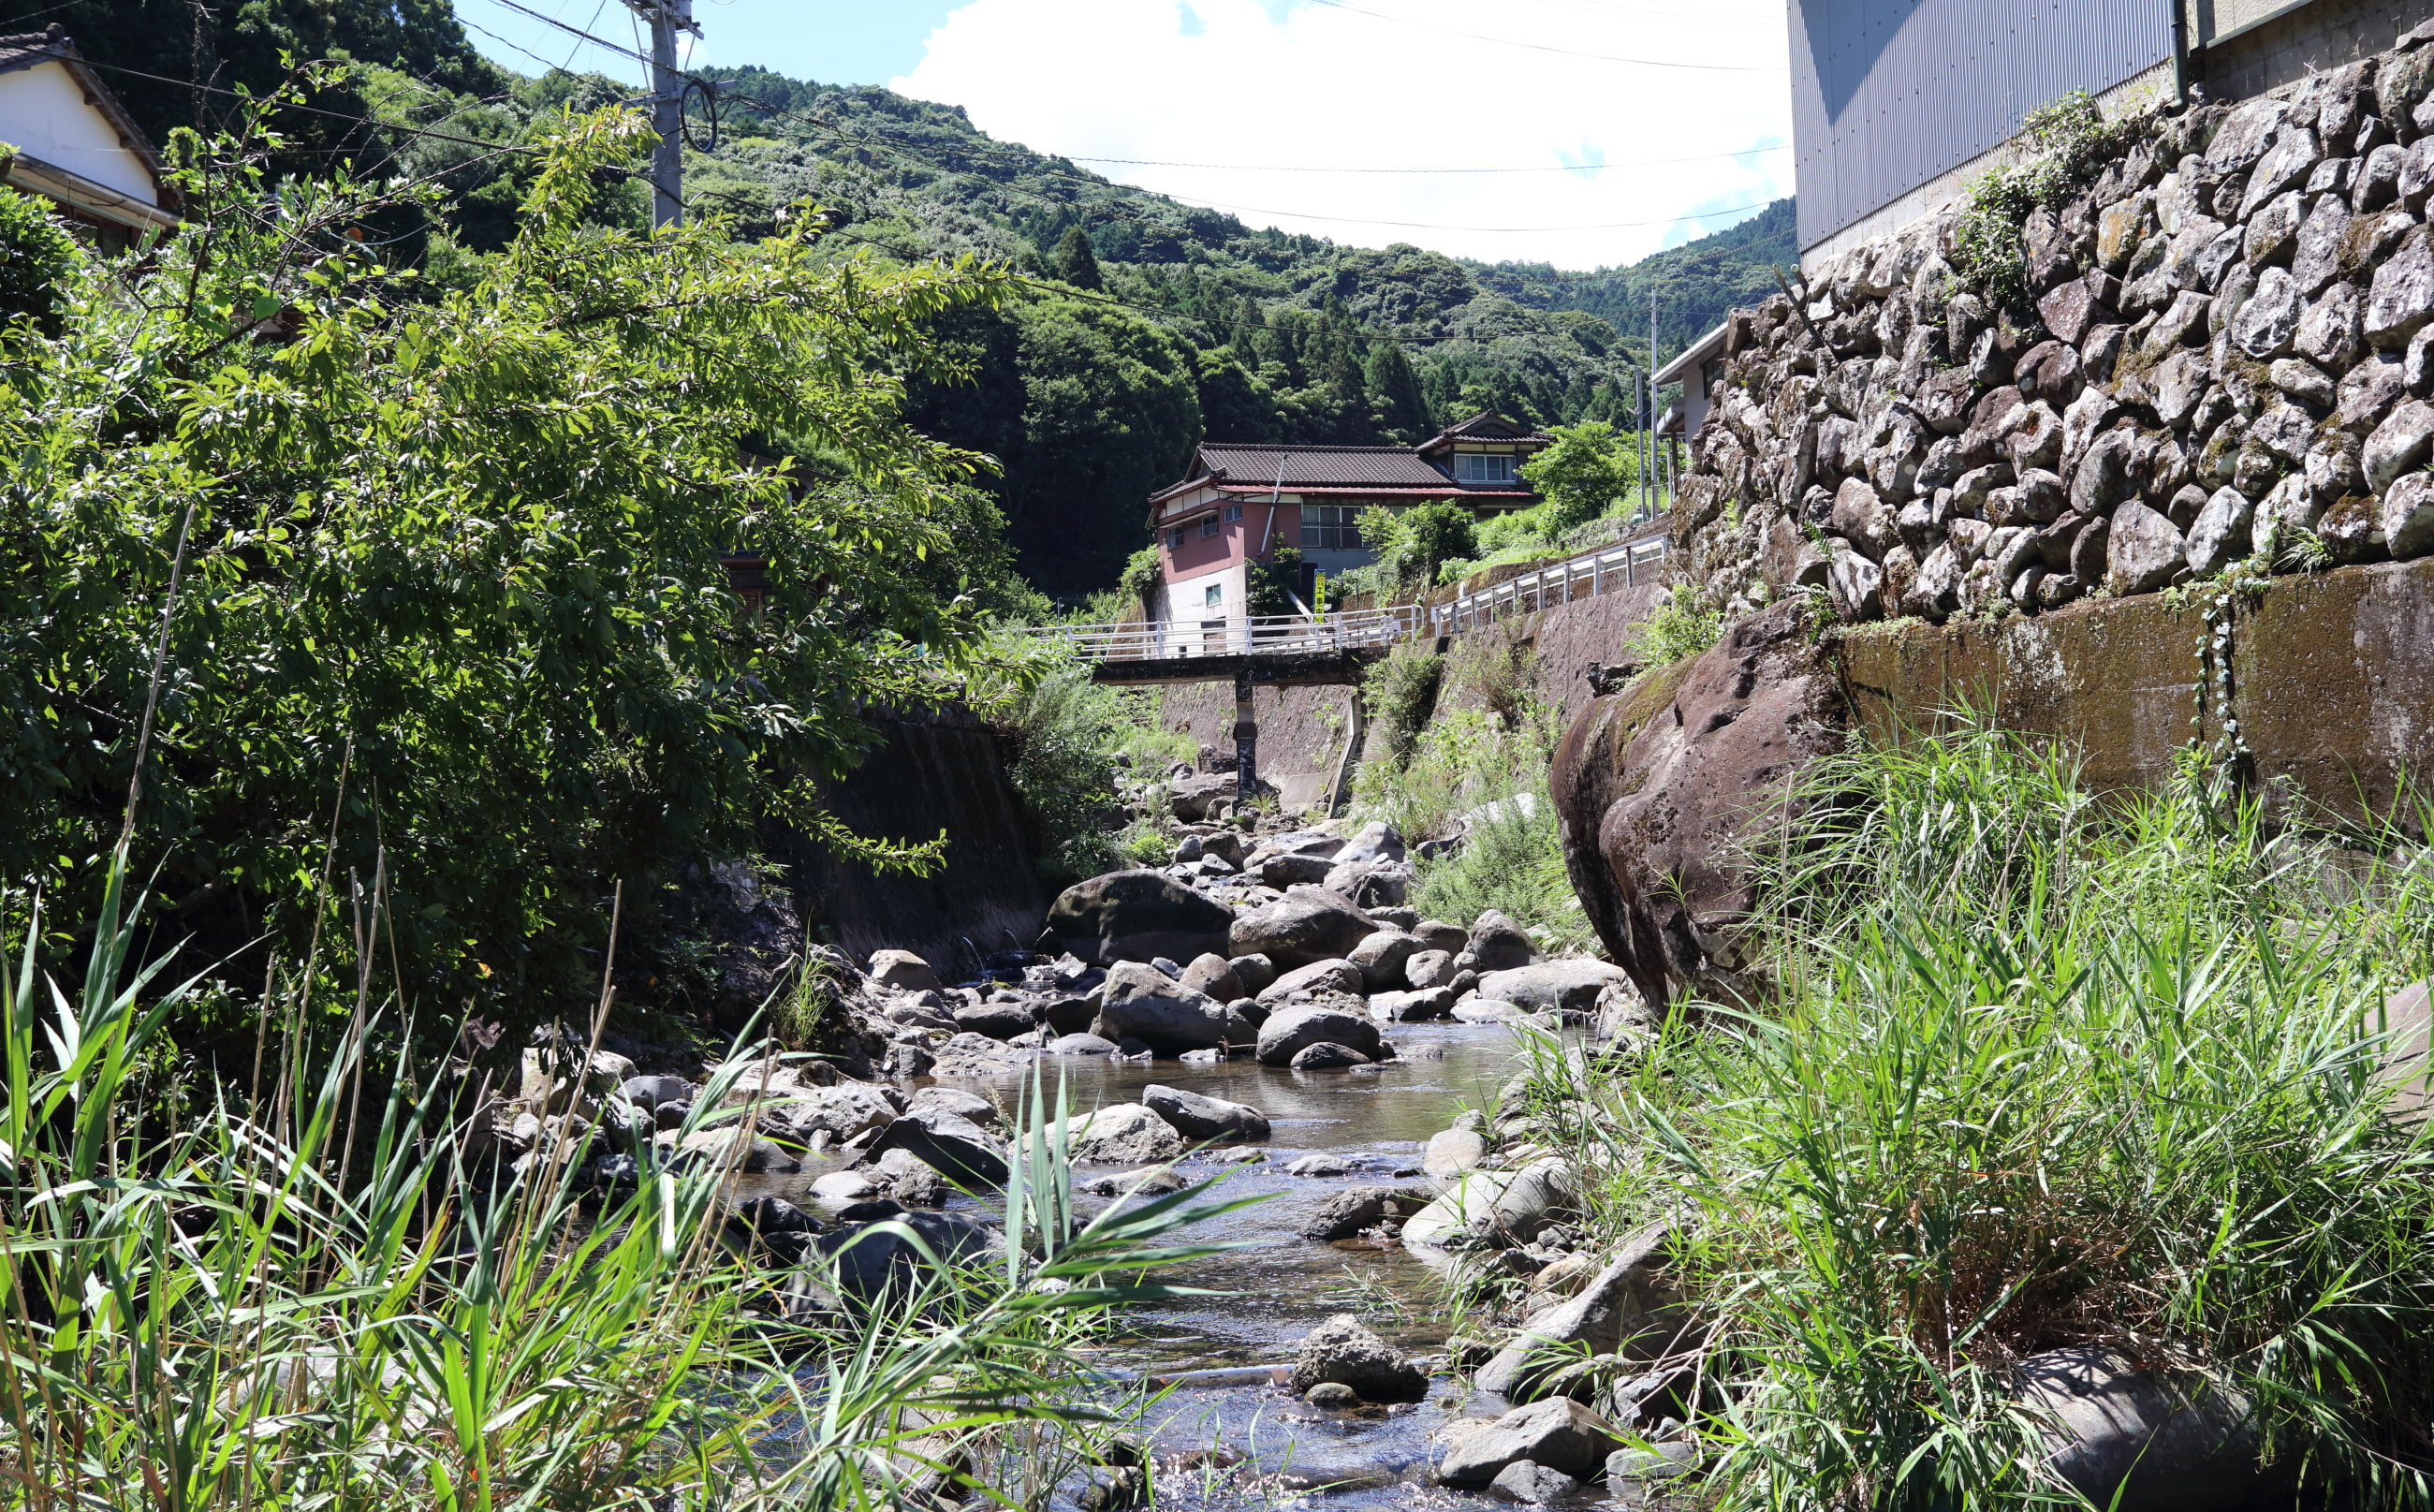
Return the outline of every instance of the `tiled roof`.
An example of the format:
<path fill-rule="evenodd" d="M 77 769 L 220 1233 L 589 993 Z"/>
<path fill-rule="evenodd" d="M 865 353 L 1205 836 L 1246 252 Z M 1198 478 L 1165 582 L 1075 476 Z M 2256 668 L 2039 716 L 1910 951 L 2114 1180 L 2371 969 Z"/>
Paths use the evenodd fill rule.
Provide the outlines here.
<path fill-rule="evenodd" d="M 1483 411 L 1454 424 L 1418 446 L 1415 451 L 1423 455 L 1449 448 L 1457 440 L 1526 440 L 1551 444 L 1555 437 L 1512 421 L 1493 411 Z"/>
<path fill-rule="evenodd" d="M 1291 489 L 1333 487 L 1375 487 L 1384 489 L 1456 489 L 1452 479 L 1405 447 L 1206 444 L 1199 449 L 1196 474 L 1219 478 L 1228 485 L 1269 485 Z"/>

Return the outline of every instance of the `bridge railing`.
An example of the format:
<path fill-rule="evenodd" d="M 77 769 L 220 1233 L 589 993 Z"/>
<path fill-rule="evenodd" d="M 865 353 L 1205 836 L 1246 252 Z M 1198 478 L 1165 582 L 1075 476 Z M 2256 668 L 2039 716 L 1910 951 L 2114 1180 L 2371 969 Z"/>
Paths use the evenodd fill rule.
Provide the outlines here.
<path fill-rule="evenodd" d="M 1455 635 L 1508 613 L 1525 612 L 1663 579 L 1669 547 L 1662 537 L 1625 541 L 1560 560 L 1443 603 L 1314 615 L 1226 616 L 1123 624 L 1060 625 L 1026 628 L 1022 634 L 1062 641 L 1079 657 L 1091 662 L 1175 660 L 1252 654 L 1320 653 L 1383 647 L 1407 637 Z"/>
<path fill-rule="evenodd" d="M 1064 642 L 1077 656 L 1089 661 L 1152 661 L 1257 654 L 1327 653 L 1386 646 L 1419 630 L 1424 612 L 1414 605 L 1387 609 L 1319 615 L 1230 616 L 1143 623 L 1048 626 L 1027 628 L 1024 634 Z"/>

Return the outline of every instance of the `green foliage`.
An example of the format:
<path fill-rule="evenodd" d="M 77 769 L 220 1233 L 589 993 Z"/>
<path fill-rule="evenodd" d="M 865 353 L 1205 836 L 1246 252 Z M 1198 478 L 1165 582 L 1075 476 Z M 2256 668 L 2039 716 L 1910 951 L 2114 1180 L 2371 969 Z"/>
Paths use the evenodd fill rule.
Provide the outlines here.
<path fill-rule="evenodd" d="M 1126 713 L 1115 691 L 1091 682 L 1088 665 L 1066 659 L 1025 669 L 1017 677 L 975 681 L 970 696 L 973 706 L 1003 731 L 1011 749 L 1007 772 L 1033 826 L 1042 876 L 1059 885 L 1117 868 L 1107 836 L 1118 816 L 1115 783 L 1116 732 Z"/>
<path fill-rule="evenodd" d="M 1422 593 L 1435 584 L 1441 563 L 1468 556 L 1475 548 L 1475 519 L 1467 508 L 1450 500 L 1439 500 L 1396 509 L 1375 507 L 1364 509 L 1357 519 L 1361 539 L 1379 558 L 1366 576 L 1377 590 L 1397 598 Z"/>
<path fill-rule="evenodd" d="M 1537 936 L 1543 945 L 1555 950 L 1594 950 L 1598 941 L 1572 886 L 1563 853 L 1560 821 L 1541 786 L 1521 788 L 1500 802 L 1474 812 L 1459 848 L 1448 856 L 1421 859 L 1412 904 L 1427 918 L 1468 921 L 1488 908 L 1500 910 Z"/>
<path fill-rule="evenodd" d="M 1373 758 L 1397 766 L 1405 762 L 1435 710 L 1447 659 L 1415 640 L 1399 641 L 1364 675 L 1363 695 L 1371 718 L 1379 723 L 1378 742 Z"/>
<path fill-rule="evenodd" d="M 1997 308 L 2022 310 L 2027 304 L 2022 228 L 2036 209 L 2059 210 L 2073 195 L 2092 181 L 2104 163 L 2121 151 L 2127 136 L 2121 125 L 2106 121 L 2095 100 L 2084 92 L 2073 92 L 2025 115 L 2019 138 L 2026 152 L 2021 162 L 1992 168 L 1971 184 L 1968 200 L 1953 229 L 1951 262 L 1962 282 Z"/>
<path fill-rule="evenodd" d="M 1451 687 L 1441 694 L 1435 711 L 1397 761 L 1392 747 L 1362 763 L 1355 777 L 1354 810 L 1363 819 L 1384 819 L 1413 840 L 1452 833 L 1459 815 L 1521 791 L 1542 790 L 1559 731 L 1548 708 L 1532 700 L 1526 704 L 1527 717 L 1517 727 L 1484 708 L 1449 706 Z"/>
<path fill-rule="evenodd" d="M 45 200 L 12 190 L 0 191 L 0 321 L 26 319 L 45 335 L 58 335 L 62 313 L 61 301 L 80 254 L 75 242 L 51 215 Z"/>
<path fill-rule="evenodd" d="M 2218 1374 L 2255 1401 L 2272 1459 L 2366 1504 L 2423 1505 L 2424 1413 L 2434 1373 L 2413 1322 L 2434 1302 L 2434 1132 L 2399 1103 L 2379 1011 L 2387 993 L 2434 967 L 2434 875 L 2422 842 L 2394 828 L 2350 833 L 2341 850 L 2193 773 L 2163 793 L 2099 799 L 2071 758 L 1963 715 L 1937 734 L 1859 747 L 1819 769 L 1762 863 L 1757 953 L 1775 979 L 1766 1003 L 1709 1007 L 1701 1030 L 1678 1015 L 1613 1074 L 1571 1079 L 1551 1060 L 1534 1102 L 1546 1138 L 1584 1162 L 1595 1226 L 1609 1234 L 1686 1208 L 1699 1222 L 1686 1263 L 1718 1327 L 1706 1354 L 1719 1504 L 1744 1507 L 2026 1505 L 2067 1495 L 2040 1477 L 2039 1426 L 2009 1403 L 2014 1363 L 2047 1349 L 2134 1344 L 2139 1358 Z"/>
<path fill-rule="evenodd" d="M 1574 426 L 1554 427 L 1555 441 L 1523 462 L 1520 473 L 1542 497 L 1546 529 L 1560 534 L 1623 505 L 1639 481 L 1637 453 L 1626 449 L 1624 435 L 1603 421 L 1589 421 Z"/>
<path fill-rule="evenodd" d="M 1159 548 L 1154 544 L 1134 552 L 1126 560 L 1119 581 L 1120 592 L 1134 602 L 1146 606 L 1154 600 L 1162 583 L 1163 565 Z"/>
<path fill-rule="evenodd" d="M 1649 667 L 1664 666 L 1702 652 L 1718 643 L 1723 628 L 1723 611 L 1693 585 L 1677 583 L 1670 589 L 1666 597 L 1630 630 L 1632 648 Z"/>
<path fill-rule="evenodd" d="M 1088 236 L 1079 225 L 1067 230 L 1055 248 L 1055 264 L 1058 279 L 1073 287 L 1090 291 L 1099 291 L 1105 289 L 1105 282 Z"/>
<path fill-rule="evenodd" d="M 1295 613 L 1295 597 L 1298 588 L 1302 558 L 1298 548 L 1284 541 L 1274 543 L 1267 561 L 1250 563 L 1247 569 L 1246 610 L 1253 617 Z"/>
<path fill-rule="evenodd" d="M 854 1290 L 816 1250 L 790 1279 L 730 1248 L 729 1172 L 713 1159 L 660 1166 L 643 1139 L 643 1179 L 602 1190 L 591 1173 L 608 1142 L 581 1122 L 553 1119 L 530 1158 L 511 1164 L 491 1133 L 489 1088 L 438 1067 L 367 1065 L 368 1011 L 274 1057 L 252 1090 L 234 1085 L 173 1119 L 155 1077 L 177 1060 L 164 1026 L 192 990 L 129 960 L 146 901 L 124 901 L 125 850 L 108 865 L 89 964 L 77 990 L 44 989 L 36 919 L 26 919 L 17 971 L 0 973 L 0 1214 L 10 1230 L 10 1347 L 0 1358 L 0 1444 L 12 1506 L 445 1508 L 814 1508 L 861 1512 L 905 1506 L 907 1483 L 930 1478 L 945 1500 L 1044 1505 L 1049 1484 L 1105 1455 L 1114 1428 L 1084 1358 L 1121 1308 L 1171 1296 L 1148 1270 L 1209 1252 L 1182 1241 L 1190 1223 L 1226 1211 L 1199 1189 L 1081 1218 L 1072 1196 L 1065 1100 L 1033 1082 L 1018 1109 L 1001 1252 L 912 1267 L 877 1297 Z M 738 1045 L 677 1132 L 693 1139 L 749 1118 L 739 1077 L 779 1059 L 774 1046 Z M 544 1073 L 587 1060 L 602 1025 L 540 1058 Z M 910 1235 L 883 1225 L 862 1243 Z"/>
<path fill-rule="evenodd" d="M 100 896 L 95 864 L 120 821 L 171 576 L 179 572 L 142 812 L 164 924 L 214 958 L 258 937 L 299 948 L 350 885 L 384 879 L 396 954 L 415 997 L 523 1022 L 589 1002 L 612 884 L 641 894 L 690 858 L 747 850 L 769 819 L 884 866 L 923 863 L 922 836 L 858 839 L 826 813 L 815 784 L 849 770 L 867 742 L 861 708 L 934 703 L 977 647 L 978 617 L 946 569 L 968 548 L 973 458 L 920 437 L 898 418 L 899 373 L 935 368 L 926 330 L 944 311 L 997 299 L 1004 281 L 976 266 L 846 270 L 816 255 L 809 227 L 744 249 L 709 226 L 649 238 L 589 225 L 597 183 L 648 150 L 640 117 L 613 110 L 561 122 L 509 243 L 467 292 L 427 297 L 346 234 L 392 196 L 342 178 L 269 185 L 263 140 L 181 146 L 188 222 L 144 264 L 80 267 L 71 299 L 80 312 L 55 341 L 10 334 L 0 406 L 0 702 L 16 712 L 0 740 L 0 876 L 48 873 L 63 925 L 83 928 Z M 756 610 L 740 603 L 722 559 L 746 543 L 766 559 L 766 592 Z M 293 339 L 253 340 L 252 322 L 283 309 Z M 302 835 L 331 847 L 327 871 L 294 859 Z M 766 455 L 772 433 L 795 437 L 792 457 Z"/>

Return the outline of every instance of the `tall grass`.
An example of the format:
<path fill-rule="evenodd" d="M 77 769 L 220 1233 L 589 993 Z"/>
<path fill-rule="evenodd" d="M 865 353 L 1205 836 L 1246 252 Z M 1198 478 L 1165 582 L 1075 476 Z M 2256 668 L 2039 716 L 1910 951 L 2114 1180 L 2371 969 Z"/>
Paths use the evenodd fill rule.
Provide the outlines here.
<path fill-rule="evenodd" d="M 1079 1221 L 1053 1139 L 1010 1181 L 998 1252 L 903 1269 L 898 1283 L 860 1296 L 824 1261 L 780 1272 L 741 1258 L 719 1169 L 644 1162 L 639 1182 L 604 1194 L 591 1182 L 589 1136 L 574 1133 L 508 1166 L 488 1150 L 488 1091 L 477 1076 L 394 1068 L 359 1140 L 348 1125 L 369 1018 L 350 1022 L 334 1045 L 290 1047 L 257 1111 L 232 1091 L 173 1125 L 147 1097 L 144 1071 L 168 1051 L 162 1035 L 194 987 L 128 964 L 143 900 L 125 899 L 123 850 L 106 889 L 102 931 L 75 991 L 42 973 L 39 916 L 28 919 L 13 979 L 0 979 L 0 1248 L 8 1267 L 0 1329 L 0 1505 L 44 1508 L 334 1508 L 896 1507 L 989 1497 L 1038 1505 L 1047 1476 L 1092 1458 L 1108 1418 L 1079 1353 L 1111 1310 L 1158 1292 L 1143 1273 L 1181 1253 L 1175 1231 L 1208 1208 L 1199 1189 Z M 746 1056 L 698 1099 L 687 1134 L 747 1111 L 720 1106 Z M 1035 1087 L 1025 1125 L 1053 1125 L 1064 1110 Z"/>
<path fill-rule="evenodd" d="M 1618 1232 L 1664 1213 L 1691 1220 L 1690 1263 L 1713 1320 L 1704 1396 L 1723 1503 L 1738 1507 L 2005 1505 L 2068 1497 L 2042 1469 L 2038 1423 L 2014 1403 L 2011 1371 L 2023 1357 L 2063 1346 L 2107 1345 L 2150 1366 L 2207 1372 L 2254 1395 L 2273 1460 L 2368 1502 L 2424 1506 L 2434 1409 L 2434 1353 L 2422 1347 L 2434 1290 L 2434 1149 L 2397 1094 L 2379 1011 L 2387 994 L 2434 965 L 2434 874 L 2422 845 L 2394 827 L 2359 850 L 2282 825 L 2192 767 L 2162 794 L 2099 799 L 2068 758 L 1965 717 L 1945 735 L 1864 747 L 1826 765 L 1810 784 L 1809 821 L 1763 865 L 1777 995 L 1762 1005 L 1706 1005 L 1696 1030 L 1682 1016 L 1612 1079 L 1537 1074 L 1534 1111 L 1592 1166 L 1600 1227 Z"/>

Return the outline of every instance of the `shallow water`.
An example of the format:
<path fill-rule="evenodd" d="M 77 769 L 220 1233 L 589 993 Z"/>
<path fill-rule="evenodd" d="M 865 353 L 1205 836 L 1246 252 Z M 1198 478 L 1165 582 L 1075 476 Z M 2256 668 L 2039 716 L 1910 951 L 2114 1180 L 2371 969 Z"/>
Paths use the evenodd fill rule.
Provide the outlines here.
<path fill-rule="evenodd" d="M 1159 1083 L 1260 1108 L 1273 1125 L 1264 1161 L 1227 1168 L 1189 1160 L 1179 1170 L 1193 1181 L 1225 1171 L 1217 1194 L 1264 1199 L 1189 1231 L 1187 1239 L 1233 1246 L 1216 1257 L 1160 1272 L 1161 1280 L 1221 1293 L 1152 1305 L 1134 1314 L 1134 1328 L 1100 1352 L 1105 1365 L 1145 1374 L 1290 1362 L 1300 1335 L 1333 1313 L 1357 1312 L 1382 1335 L 1414 1355 L 1442 1355 L 1449 1323 L 1429 1263 L 1412 1252 L 1306 1241 L 1294 1231 L 1312 1210 L 1344 1186 L 1415 1182 L 1424 1143 L 1468 1108 L 1485 1108 L 1518 1066 L 1515 1038 L 1501 1025 L 1397 1024 L 1390 1034 L 1400 1058 L 1374 1072 L 1301 1074 L 1241 1059 L 1208 1065 L 1065 1057 L 1043 1064 L 1051 1085 L 1061 1071 L 1074 1110 L 1139 1099 L 1141 1087 Z M 1373 1476 L 1385 1483 L 1325 1495 L 1312 1503 L 1332 1508 L 1503 1505 L 1429 1485 L 1430 1435 L 1448 1415 L 1495 1414 L 1501 1406 L 1439 1375 L 1427 1401 L 1406 1408 L 1321 1412 L 1277 1385 L 1175 1389 L 1150 1409 L 1160 1453 L 1220 1447 L 1247 1452 L 1258 1469 L 1293 1478 Z M 1290 1483 L 1249 1486 L 1247 1466 L 1230 1475 L 1161 1474 L 1160 1505 L 1230 1506 L 1295 1501 Z M 801 1201 L 808 1182 L 834 1166 L 812 1160 L 800 1175 L 746 1178 L 743 1195 L 776 1194 Z M 941 1079 L 1014 1108 L 1028 1075 Z M 1356 1167 L 1339 1178 L 1295 1178 L 1283 1166 L 1313 1151 L 1339 1156 Z M 1604 1505 L 1606 1492 L 1593 1488 L 1574 1504 Z M 1082 1167 L 1081 1179 L 1125 1168 Z M 1083 1197 L 1087 1211 L 1106 1200 Z"/>

